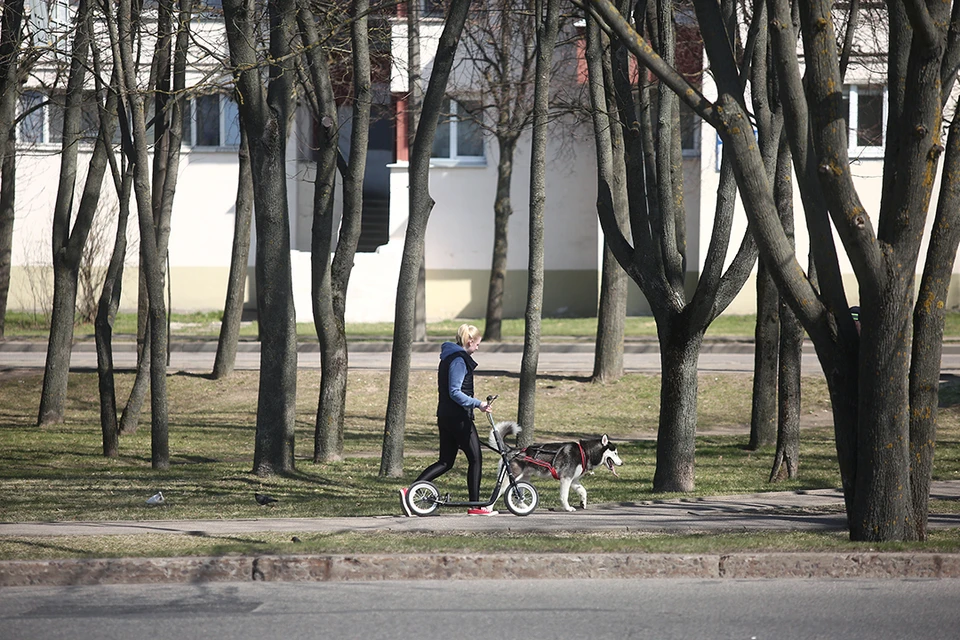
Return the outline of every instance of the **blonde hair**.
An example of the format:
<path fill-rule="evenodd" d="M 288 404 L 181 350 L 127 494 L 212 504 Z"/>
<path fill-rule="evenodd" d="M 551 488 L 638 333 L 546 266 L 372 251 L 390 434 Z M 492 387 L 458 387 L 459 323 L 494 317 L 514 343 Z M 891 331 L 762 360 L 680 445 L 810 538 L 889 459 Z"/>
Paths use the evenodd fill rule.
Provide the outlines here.
<path fill-rule="evenodd" d="M 464 346 L 468 341 L 475 340 L 481 336 L 480 330 L 475 326 L 465 323 L 457 329 L 456 341 L 459 346 Z"/>

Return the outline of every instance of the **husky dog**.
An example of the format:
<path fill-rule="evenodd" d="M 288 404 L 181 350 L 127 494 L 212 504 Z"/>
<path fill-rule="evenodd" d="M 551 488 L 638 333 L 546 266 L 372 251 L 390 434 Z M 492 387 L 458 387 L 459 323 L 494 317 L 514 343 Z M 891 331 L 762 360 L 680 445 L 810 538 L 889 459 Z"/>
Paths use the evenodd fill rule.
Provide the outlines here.
<path fill-rule="evenodd" d="M 603 465 L 616 475 L 615 467 L 623 464 L 616 447 L 609 439 L 606 434 L 599 438 L 587 439 L 571 442 L 540 444 L 534 444 L 524 449 L 515 449 L 508 447 L 511 470 L 517 479 L 536 477 L 552 477 L 560 481 L 560 498 L 563 509 L 567 511 L 575 510 L 569 503 L 569 491 L 572 486 L 579 495 L 581 507 L 585 509 L 587 502 L 587 492 L 580 482 L 582 477 L 596 467 Z M 522 429 L 515 421 L 498 422 L 490 431 L 489 442 L 491 447 L 497 448 L 497 433 L 501 438 L 519 433 Z M 510 484 L 505 482 L 500 492 L 501 496 Z"/>

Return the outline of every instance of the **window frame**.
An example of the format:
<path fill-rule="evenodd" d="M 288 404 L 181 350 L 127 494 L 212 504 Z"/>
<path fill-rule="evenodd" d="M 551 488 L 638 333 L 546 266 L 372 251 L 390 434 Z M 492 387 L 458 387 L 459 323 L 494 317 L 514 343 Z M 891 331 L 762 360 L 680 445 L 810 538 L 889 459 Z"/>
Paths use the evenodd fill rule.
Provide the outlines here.
<path fill-rule="evenodd" d="M 848 154 L 851 159 L 866 158 L 882 158 L 885 150 L 885 138 L 888 121 L 888 90 L 886 85 L 866 83 L 852 83 L 844 85 L 843 92 L 846 105 L 847 141 Z M 861 92 L 865 95 L 880 95 L 882 106 L 880 145 L 859 145 L 859 128 L 859 100 Z"/>
<path fill-rule="evenodd" d="M 235 128 L 235 143 L 229 140 L 231 129 L 227 112 L 226 105 L 232 104 L 234 113 L 239 120 L 239 113 L 238 106 L 229 92 L 214 93 L 197 95 L 186 100 L 183 108 L 184 127 L 182 134 L 181 146 L 183 151 L 234 151 L 240 147 L 240 132 L 239 123 Z M 218 129 L 218 143 L 215 145 L 197 144 L 198 124 L 198 101 L 202 98 L 207 98 L 214 95 L 218 97 L 217 107 Z M 187 127 L 187 118 L 189 118 L 189 131 Z"/>
<path fill-rule="evenodd" d="M 430 161 L 432 165 L 441 166 L 486 166 L 486 138 L 483 134 L 479 124 L 474 124 L 479 138 L 482 155 L 459 155 L 459 132 L 460 123 L 463 119 L 458 116 L 460 108 L 466 110 L 461 101 L 451 97 L 446 97 L 444 108 L 441 113 L 437 128 L 437 135 L 443 127 L 449 127 L 448 144 L 449 156 L 435 156 L 437 136 L 434 140 L 434 147 L 431 151 Z M 462 102 L 469 102 L 467 99 Z"/>

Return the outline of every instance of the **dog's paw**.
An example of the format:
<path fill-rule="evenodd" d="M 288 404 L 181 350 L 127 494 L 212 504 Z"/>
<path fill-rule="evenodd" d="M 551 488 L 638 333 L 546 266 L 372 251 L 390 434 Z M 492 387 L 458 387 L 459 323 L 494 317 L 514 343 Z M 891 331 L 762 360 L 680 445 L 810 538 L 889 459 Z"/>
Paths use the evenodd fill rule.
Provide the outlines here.
<path fill-rule="evenodd" d="M 575 508 L 571 506 L 565 506 L 564 509 L 566 511 L 571 512 L 575 511 Z"/>

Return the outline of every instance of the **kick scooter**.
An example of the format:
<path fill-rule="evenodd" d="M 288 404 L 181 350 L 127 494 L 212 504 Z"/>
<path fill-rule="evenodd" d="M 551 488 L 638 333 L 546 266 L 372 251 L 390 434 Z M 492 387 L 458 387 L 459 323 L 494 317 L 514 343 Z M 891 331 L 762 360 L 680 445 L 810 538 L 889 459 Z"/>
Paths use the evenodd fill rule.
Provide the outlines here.
<path fill-rule="evenodd" d="M 510 469 L 510 451 L 499 432 L 494 429 L 496 448 L 481 440 L 482 445 L 498 453 L 502 460 L 497 479 L 489 500 L 485 501 L 451 501 L 449 494 L 442 496 L 436 486 L 431 482 L 422 480 L 415 482 L 409 487 L 406 496 L 411 513 L 421 517 L 432 514 L 440 507 L 455 507 L 482 508 L 492 506 L 497 500 L 504 482 L 508 482 L 509 486 L 505 493 L 505 502 L 510 512 L 518 516 L 528 515 L 538 506 L 539 497 L 536 488 L 526 481 L 518 481 Z M 491 404 L 499 396 L 493 395 L 486 398 L 487 403 Z M 495 424 L 491 413 L 486 413 L 492 428 Z"/>

